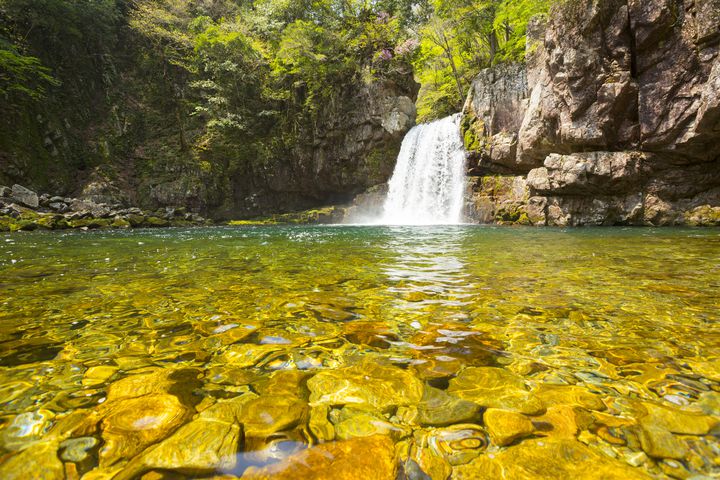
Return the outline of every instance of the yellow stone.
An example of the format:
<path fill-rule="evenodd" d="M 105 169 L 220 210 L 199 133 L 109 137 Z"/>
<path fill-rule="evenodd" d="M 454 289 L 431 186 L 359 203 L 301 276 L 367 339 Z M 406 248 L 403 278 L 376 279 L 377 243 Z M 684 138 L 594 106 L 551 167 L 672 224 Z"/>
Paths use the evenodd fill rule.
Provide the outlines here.
<path fill-rule="evenodd" d="M 263 468 L 249 467 L 242 476 L 242 480 L 298 480 L 302 479 L 325 480 L 394 480 L 396 476 L 396 465 L 394 447 L 392 442 L 388 437 L 379 435 L 369 437 L 357 438 L 318 445 L 295 454 L 280 462 Z"/>
<path fill-rule="evenodd" d="M 531 415 L 541 413 L 544 409 L 542 402 L 530 395 L 522 378 L 506 369 L 493 367 L 470 367 L 461 371 L 459 375 L 450 381 L 448 392 L 462 399 L 474 402 L 482 406 L 516 411 Z"/>
<path fill-rule="evenodd" d="M 119 460 L 131 458 L 148 446 L 169 435 L 187 419 L 190 413 L 188 409 L 179 402 L 178 398 L 173 395 L 163 394 L 154 394 L 136 398 L 128 398 L 115 401 L 113 405 L 108 405 L 108 412 L 102 422 L 102 436 L 105 442 L 99 453 L 101 467 L 109 466 Z"/>
<path fill-rule="evenodd" d="M 82 384 L 85 386 L 91 386 L 103 384 L 118 371 L 118 367 L 102 365 L 100 366 L 95 366 L 88 368 L 83 377 Z"/>
<path fill-rule="evenodd" d="M 306 419 L 308 412 L 307 404 L 303 401 L 292 397 L 261 396 L 248 402 L 244 406 L 239 420 L 243 424 L 246 436 L 264 438 L 274 433 L 293 428 Z"/>
<path fill-rule="evenodd" d="M 523 415 L 515 412 L 492 408 L 488 408 L 483 415 L 483 420 L 492 441 L 496 446 L 506 446 L 517 440 L 533 433 L 534 429 L 533 423 L 529 419 Z"/>
<path fill-rule="evenodd" d="M 568 405 L 560 405 L 551 407 L 541 416 L 532 419 L 538 434 L 547 436 L 563 438 L 575 438 L 578 433 L 579 428 L 578 423 L 578 414 L 575 407 Z"/>
<path fill-rule="evenodd" d="M 529 439 L 493 455 L 482 455 L 468 464 L 456 467 L 453 472 L 452 480 L 547 480 L 570 479 L 597 480 L 650 480 L 647 475 L 623 462 L 613 459 L 595 451 L 575 440 L 543 438 L 544 439 Z"/>
<path fill-rule="evenodd" d="M 31 479 L 54 480 L 61 480 L 65 479 L 65 470 L 63 464 L 56 455 L 60 444 L 56 441 L 52 441 L 34 444 L 17 454 L 4 461 L 0 466 L 0 477 L 4 480 L 24 480 Z"/>
<path fill-rule="evenodd" d="M 651 426 L 642 425 L 639 434 L 642 448 L 648 456 L 655 458 L 683 459 L 687 453 L 687 446 L 668 431 L 661 427 L 655 425 Z"/>
<path fill-rule="evenodd" d="M 685 412 L 675 408 L 663 406 L 647 402 L 642 403 L 647 410 L 648 414 L 640 420 L 643 425 L 660 427 L 672 433 L 694 435 L 706 435 L 715 427 L 720 424 L 720 420 L 706 415 Z"/>
<path fill-rule="evenodd" d="M 196 387 L 200 385 L 197 379 L 200 373 L 198 369 L 180 369 L 165 368 L 161 369 L 153 369 L 129 376 L 112 383 L 108 386 L 107 397 L 108 402 L 123 398 L 135 398 L 154 393 L 168 393 L 172 389 L 172 393 L 176 395 L 183 393 L 188 394 Z"/>
<path fill-rule="evenodd" d="M 608 409 L 599 395 L 591 392 L 583 387 L 572 385 L 556 385 L 542 384 L 534 393 L 536 397 L 540 399 L 547 408 L 557 405 L 568 405 L 579 406 L 589 410 L 602 411 Z"/>
<path fill-rule="evenodd" d="M 311 392 L 310 401 L 311 406 L 326 405 L 330 406 L 343 405 L 369 406 L 383 412 L 389 411 L 395 406 L 417 404 L 421 400 L 423 393 L 423 383 L 410 373 L 397 367 L 384 366 L 373 363 L 364 364 L 335 370 L 322 371 L 309 380 L 307 384 Z"/>

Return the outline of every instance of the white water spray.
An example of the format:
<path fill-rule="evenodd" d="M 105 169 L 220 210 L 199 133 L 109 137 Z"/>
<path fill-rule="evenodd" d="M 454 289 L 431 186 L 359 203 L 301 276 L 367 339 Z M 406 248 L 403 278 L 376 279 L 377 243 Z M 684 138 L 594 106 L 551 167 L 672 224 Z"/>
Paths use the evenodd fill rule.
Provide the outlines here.
<path fill-rule="evenodd" d="M 399 225 L 422 225 L 455 224 L 461 223 L 465 188 L 465 154 L 459 127 L 460 113 L 431 123 L 418 125 L 408 132 L 403 142 L 394 172 L 389 184 L 389 190 L 382 215 L 377 223 Z"/>

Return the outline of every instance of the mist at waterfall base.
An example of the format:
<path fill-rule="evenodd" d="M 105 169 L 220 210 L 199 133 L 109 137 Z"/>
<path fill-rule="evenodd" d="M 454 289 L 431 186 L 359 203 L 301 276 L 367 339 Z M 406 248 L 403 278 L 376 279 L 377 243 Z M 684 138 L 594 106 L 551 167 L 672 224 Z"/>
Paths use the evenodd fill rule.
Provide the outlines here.
<path fill-rule="evenodd" d="M 416 126 L 410 130 L 404 139 L 394 172 L 389 184 L 389 191 L 382 211 L 367 223 L 379 225 L 449 225 L 462 223 L 465 186 L 465 163 L 466 157 L 459 127 L 461 115 L 457 114 L 434 122 Z"/>

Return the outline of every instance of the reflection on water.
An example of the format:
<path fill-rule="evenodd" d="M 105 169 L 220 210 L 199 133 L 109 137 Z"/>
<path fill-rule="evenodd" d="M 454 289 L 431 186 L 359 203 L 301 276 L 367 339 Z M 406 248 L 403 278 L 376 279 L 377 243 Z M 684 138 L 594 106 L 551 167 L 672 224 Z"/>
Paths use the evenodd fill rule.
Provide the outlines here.
<path fill-rule="evenodd" d="M 247 478 L 318 478 L 321 471 L 333 478 L 559 478 L 689 478 L 720 474 L 720 326 L 720 236 L 716 230 L 535 230 L 453 226 L 449 227 L 365 227 L 225 228 L 159 231 L 13 234 L 0 237 L 0 477 L 5 478 L 203 478 L 219 474 Z"/>

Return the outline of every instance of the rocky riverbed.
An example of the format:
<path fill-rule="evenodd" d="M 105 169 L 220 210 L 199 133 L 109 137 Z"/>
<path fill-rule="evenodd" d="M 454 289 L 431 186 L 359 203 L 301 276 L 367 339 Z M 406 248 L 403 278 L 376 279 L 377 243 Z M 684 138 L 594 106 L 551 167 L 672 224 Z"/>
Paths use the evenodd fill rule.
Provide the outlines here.
<path fill-rule="evenodd" d="M 48 230 L 113 228 L 149 228 L 210 225 L 211 221 L 196 213 L 189 212 L 183 207 L 167 207 L 154 211 L 149 211 L 134 207 L 127 207 L 120 204 L 112 204 L 98 203 L 88 200 L 40 194 L 18 184 L 11 187 L 0 186 L 0 231 L 29 231 L 41 229 Z"/>

